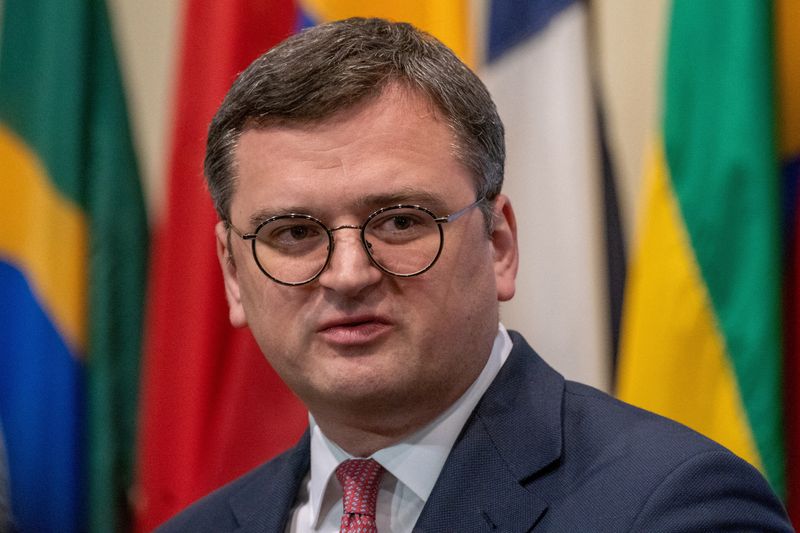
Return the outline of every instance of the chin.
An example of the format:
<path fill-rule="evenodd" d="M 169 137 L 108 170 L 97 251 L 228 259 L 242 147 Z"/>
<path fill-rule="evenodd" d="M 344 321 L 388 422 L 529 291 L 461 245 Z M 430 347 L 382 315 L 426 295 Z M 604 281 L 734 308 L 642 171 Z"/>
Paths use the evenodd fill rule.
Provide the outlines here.
<path fill-rule="evenodd" d="M 321 395 L 326 396 L 330 404 L 336 403 L 361 410 L 383 410 L 398 405 L 404 405 L 407 409 L 410 394 L 409 387 L 404 383 L 382 383 L 373 372 L 373 376 L 352 376 L 351 379 L 337 380 L 335 387 L 327 387 Z"/>

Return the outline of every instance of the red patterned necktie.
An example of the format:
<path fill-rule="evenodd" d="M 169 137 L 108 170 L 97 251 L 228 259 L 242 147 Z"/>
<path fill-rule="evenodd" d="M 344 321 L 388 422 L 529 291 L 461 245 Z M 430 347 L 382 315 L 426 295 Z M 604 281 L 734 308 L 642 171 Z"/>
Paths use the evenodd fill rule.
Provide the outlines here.
<path fill-rule="evenodd" d="M 375 511 L 379 486 L 384 470 L 380 464 L 371 459 L 353 459 L 342 462 L 336 469 L 336 476 L 343 489 L 343 514 L 339 533 L 377 533 L 377 528 L 375 520 Z"/>

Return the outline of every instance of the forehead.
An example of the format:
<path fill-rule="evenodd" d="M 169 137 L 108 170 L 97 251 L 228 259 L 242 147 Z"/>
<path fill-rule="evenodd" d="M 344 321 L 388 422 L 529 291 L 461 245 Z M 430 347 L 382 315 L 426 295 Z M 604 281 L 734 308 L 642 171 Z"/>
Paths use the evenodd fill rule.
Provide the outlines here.
<path fill-rule="evenodd" d="M 377 98 L 318 123 L 306 124 L 280 124 L 247 129 L 241 136 L 235 154 L 237 180 L 232 203 L 231 216 L 242 210 L 247 217 L 255 209 L 274 208 L 335 202 L 343 205 L 363 203 L 363 197 L 403 194 L 413 196 L 413 191 L 435 196 L 469 199 L 474 195 L 474 186 L 469 172 L 456 157 L 455 134 L 428 99 L 414 92 L 391 86 Z"/>

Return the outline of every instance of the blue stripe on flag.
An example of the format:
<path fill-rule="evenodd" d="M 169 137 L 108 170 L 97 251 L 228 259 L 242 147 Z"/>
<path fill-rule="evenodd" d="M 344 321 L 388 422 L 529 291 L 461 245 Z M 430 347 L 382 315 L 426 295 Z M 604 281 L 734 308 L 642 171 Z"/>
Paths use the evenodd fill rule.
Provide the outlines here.
<path fill-rule="evenodd" d="M 304 9 L 302 5 L 298 4 L 297 8 L 297 12 L 296 31 L 298 31 L 312 27 L 323 21 L 317 21 L 310 15 L 308 11 Z"/>
<path fill-rule="evenodd" d="M 0 417 L 3 427 L 9 466 L 12 511 L 18 524 L 25 524 L 26 531 L 79 531 L 83 529 L 80 520 L 82 506 L 81 495 L 84 482 L 80 457 L 84 379 L 81 363 L 71 353 L 38 302 L 21 272 L 6 262 L 0 261 Z"/>
<path fill-rule="evenodd" d="M 797 214 L 798 194 L 800 194 L 800 154 L 791 158 L 784 160 L 782 164 L 783 184 L 783 220 L 784 236 L 785 242 L 790 244 L 794 242 L 795 222 Z M 791 246 L 786 246 L 787 253 Z"/>
<path fill-rule="evenodd" d="M 535 34 L 546 26 L 550 20 L 564 9 L 575 2 L 575 0 L 491 0 L 487 61 L 494 61 L 516 45 Z"/>

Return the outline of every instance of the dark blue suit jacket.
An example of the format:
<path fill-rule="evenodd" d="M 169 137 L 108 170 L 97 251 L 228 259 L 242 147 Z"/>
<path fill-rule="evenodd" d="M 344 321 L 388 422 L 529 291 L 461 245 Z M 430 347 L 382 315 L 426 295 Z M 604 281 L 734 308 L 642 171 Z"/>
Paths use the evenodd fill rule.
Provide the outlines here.
<path fill-rule="evenodd" d="M 783 508 L 761 476 L 754 468 L 717 444 L 676 423 L 622 403 L 588 386 L 566 381 L 531 349 L 519 334 L 511 332 L 514 345 L 511 355 L 467 422 L 451 452 L 414 530 L 420 532 L 579 532 L 792 531 Z M 302 480 L 309 469 L 309 439 L 306 433 L 296 447 L 201 500 L 158 529 L 163 532 L 284 532 Z"/>

